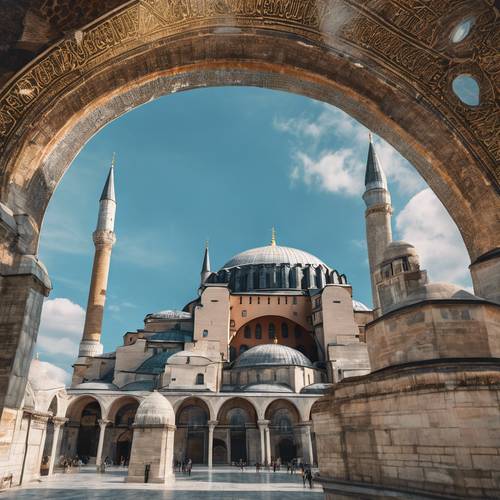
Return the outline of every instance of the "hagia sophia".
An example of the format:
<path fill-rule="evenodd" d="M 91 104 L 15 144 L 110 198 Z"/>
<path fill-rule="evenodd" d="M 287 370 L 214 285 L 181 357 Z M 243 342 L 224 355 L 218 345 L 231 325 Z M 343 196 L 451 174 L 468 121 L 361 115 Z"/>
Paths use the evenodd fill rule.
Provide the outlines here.
<path fill-rule="evenodd" d="M 96 248 L 84 329 L 70 387 L 46 388 L 36 374 L 39 361 L 34 359 L 24 405 L 43 410 L 37 421 L 39 436 L 38 450 L 24 472 L 34 479 L 39 476 L 42 457 L 46 457 L 44 466 L 51 474 L 58 456 L 88 457 L 89 463 L 99 467 L 105 457 L 116 464 L 128 463 L 128 481 L 143 482 L 145 465 L 151 467 L 150 482 L 166 482 L 172 475 L 171 464 L 190 458 L 193 463 L 210 467 L 244 462 L 248 464 L 297 461 L 316 465 L 324 443 L 318 434 L 332 431 L 313 422 L 312 414 L 321 397 L 331 392 L 335 385 L 387 367 L 435 357 L 438 353 L 453 357 L 466 345 L 471 357 L 481 357 L 500 348 L 492 341 L 493 323 L 488 320 L 498 313 L 499 306 L 449 284 L 429 283 L 426 272 L 420 269 L 418 253 L 410 243 L 392 240 L 391 221 L 392 205 L 385 175 L 370 139 L 365 180 L 366 226 L 374 310 L 353 299 L 353 291 L 345 274 L 305 251 L 278 245 L 274 228 L 269 245 L 244 251 L 230 258 L 218 271 L 211 268 L 208 245 L 204 252 L 197 296 L 181 310 L 165 310 L 145 315 L 143 328 L 124 332 L 123 344 L 105 354 L 101 343 L 102 325 L 111 252 L 115 240 L 114 225 L 116 206 L 113 165 L 100 198 L 97 228 L 92 237 Z M 480 328 L 485 340 L 479 343 L 467 334 Z M 418 345 L 405 332 L 424 330 Z M 456 328 L 457 320 L 463 322 L 460 332 Z M 367 334 L 374 341 L 367 345 Z"/>

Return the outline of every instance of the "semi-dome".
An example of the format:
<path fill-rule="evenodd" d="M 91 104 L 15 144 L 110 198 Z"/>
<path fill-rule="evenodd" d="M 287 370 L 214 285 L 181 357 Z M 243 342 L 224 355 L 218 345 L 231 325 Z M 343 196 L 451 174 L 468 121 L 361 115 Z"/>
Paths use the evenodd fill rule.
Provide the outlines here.
<path fill-rule="evenodd" d="M 234 363 L 233 368 L 243 368 L 263 366 L 293 366 L 312 367 L 311 361 L 301 352 L 290 347 L 278 344 L 264 344 L 253 347 L 241 355 Z"/>
<path fill-rule="evenodd" d="M 415 247 L 411 244 L 405 241 L 400 240 L 396 240 L 391 242 L 386 248 L 383 255 L 383 260 L 386 261 L 394 260 L 401 257 L 408 256 L 418 256 Z"/>
<path fill-rule="evenodd" d="M 152 319 L 178 320 L 187 320 L 192 319 L 192 314 L 188 312 L 177 310 L 163 310 L 146 315 L 145 320 Z"/>
<path fill-rule="evenodd" d="M 288 385 L 280 383 L 255 383 L 247 385 L 243 388 L 243 392 L 257 392 L 284 393 L 293 393 L 294 391 Z"/>
<path fill-rule="evenodd" d="M 235 267 L 250 265 L 272 264 L 304 265 L 323 266 L 328 269 L 330 268 L 321 260 L 315 256 L 305 251 L 289 247 L 274 245 L 267 246 L 250 249 L 233 256 L 223 267 L 223 269 L 229 269 Z"/>
<path fill-rule="evenodd" d="M 154 391 L 141 402 L 136 412 L 134 424 L 140 426 L 161 425 L 175 424 L 175 414 L 171 404 L 169 403 L 167 399 L 158 392 Z"/>

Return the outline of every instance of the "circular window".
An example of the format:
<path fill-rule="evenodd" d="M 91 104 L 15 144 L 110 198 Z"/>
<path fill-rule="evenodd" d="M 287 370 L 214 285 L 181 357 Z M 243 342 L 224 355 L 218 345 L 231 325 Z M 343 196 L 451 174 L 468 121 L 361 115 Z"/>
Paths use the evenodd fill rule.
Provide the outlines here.
<path fill-rule="evenodd" d="M 452 86 L 453 91 L 462 102 L 470 106 L 475 106 L 479 105 L 480 101 L 480 91 L 479 86 L 477 82 L 472 76 L 468 75 L 460 75 L 453 79 Z"/>
<path fill-rule="evenodd" d="M 452 31 L 450 36 L 452 43 L 458 43 L 464 40 L 468 35 L 474 23 L 474 18 L 469 18 L 460 22 Z"/>

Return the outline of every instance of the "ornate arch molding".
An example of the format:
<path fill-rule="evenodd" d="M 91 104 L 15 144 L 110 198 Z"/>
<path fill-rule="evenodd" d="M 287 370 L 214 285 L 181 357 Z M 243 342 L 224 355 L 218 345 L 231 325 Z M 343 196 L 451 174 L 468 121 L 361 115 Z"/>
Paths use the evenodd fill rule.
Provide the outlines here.
<path fill-rule="evenodd" d="M 309 95 L 341 107 L 388 140 L 414 164 L 446 206 L 459 227 L 473 260 L 499 245 L 496 214 L 499 208 L 500 160 L 498 79 L 500 31 L 498 27 L 498 11 L 488 2 L 444 0 L 288 0 L 132 0 L 56 43 L 8 82 L 0 94 L 0 150 L 1 200 L 17 213 L 28 213 L 34 221 L 31 249 L 35 254 L 39 229 L 47 203 L 60 178 L 84 142 L 103 125 L 130 108 L 166 92 L 217 84 L 247 84 L 282 89 Z M 474 75 L 480 88 L 480 104 L 471 108 L 454 95 L 450 84 L 458 74 Z M 449 42 L 451 30 L 468 15 L 476 20 L 469 36 L 455 46 Z"/>

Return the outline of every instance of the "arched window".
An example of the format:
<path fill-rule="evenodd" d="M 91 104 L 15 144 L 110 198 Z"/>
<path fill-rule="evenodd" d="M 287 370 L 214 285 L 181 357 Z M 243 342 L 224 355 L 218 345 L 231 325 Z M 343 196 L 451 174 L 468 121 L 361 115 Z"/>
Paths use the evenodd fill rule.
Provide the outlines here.
<path fill-rule="evenodd" d="M 244 337 L 248 339 L 252 338 L 251 337 L 251 329 L 249 325 L 246 325 L 244 329 Z"/>
<path fill-rule="evenodd" d="M 259 322 L 255 327 L 255 338 L 258 339 L 262 339 L 262 328 Z"/>
<path fill-rule="evenodd" d="M 296 338 L 301 338 L 302 334 L 301 329 L 299 325 L 295 325 L 294 332 L 295 339 Z"/>
<path fill-rule="evenodd" d="M 204 383 L 204 374 L 200 373 L 196 375 L 196 385 L 203 385 Z"/>
<path fill-rule="evenodd" d="M 282 323 L 281 326 L 281 334 L 283 338 L 288 338 L 289 334 L 288 328 L 288 324 L 286 323 Z"/>
<path fill-rule="evenodd" d="M 240 347 L 239 353 L 241 356 L 244 352 L 248 350 L 248 346 L 244 344 L 243 343 Z"/>
<path fill-rule="evenodd" d="M 276 335 L 276 331 L 274 323 L 269 323 L 268 331 L 269 339 L 274 339 Z"/>
<path fill-rule="evenodd" d="M 237 352 L 235 347 L 231 346 L 229 350 L 230 361 L 234 361 L 235 360 L 237 356 Z"/>

